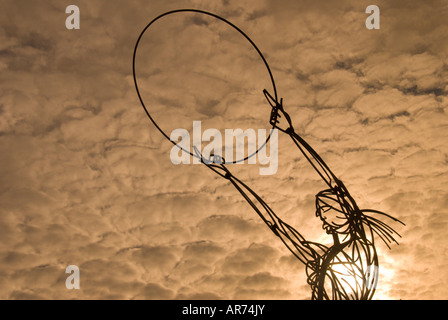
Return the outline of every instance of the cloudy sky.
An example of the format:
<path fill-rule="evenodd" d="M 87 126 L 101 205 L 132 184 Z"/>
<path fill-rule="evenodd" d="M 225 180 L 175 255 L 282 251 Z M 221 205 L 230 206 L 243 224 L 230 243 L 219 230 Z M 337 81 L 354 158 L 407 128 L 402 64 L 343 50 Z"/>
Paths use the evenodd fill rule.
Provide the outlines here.
<path fill-rule="evenodd" d="M 448 3 L 444 1 L 307 1 L 151 1 L 14 1 L 2 0 L 0 20 L 0 299 L 310 299 L 304 268 L 261 221 L 234 188 L 201 165 L 172 165 L 169 155 L 172 146 L 149 121 L 140 105 L 132 79 L 132 55 L 137 37 L 148 22 L 165 11 L 182 8 L 195 8 L 211 11 L 235 23 L 248 34 L 266 56 L 275 78 L 277 89 L 298 131 L 319 153 L 345 183 L 360 207 L 382 210 L 406 222 L 406 227 L 394 225 L 403 238 L 391 250 L 379 243 L 381 270 L 376 299 L 448 299 L 447 247 L 448 165 L 448 33 L 447 29 Z M 168 17 L 145 34 L 137 59 L 142 94 L 156 120 L 168 134 L 175 128 L 190 128 L 193 120 L 201 120 L 208 128 L 266 128 L 270 110 L 261 94 L 264 88 L 271 90 L 268 75 L 260 59 L 243 38 L 221 23 L 206 17 L 188 14 Z M 314 214 L 314 195 L 324 187 L 315 173 L 286 136 L 279 136 L 278 173 L 270 176 L 259 176 L 259 164 L 235 165 L 229 168 L 249 185 L 284 219 L 311 240 L 329 242 Z M 66 290 L 65 267 L 77 264 L 81 273 L 81 290 Z M 66 7 L 71 4 L 79 5 L 81 16 L 80 30 L 65 29 Z M 380 30 L 367 30 L 365 8 L 374 3 L 381 9 Z"/>

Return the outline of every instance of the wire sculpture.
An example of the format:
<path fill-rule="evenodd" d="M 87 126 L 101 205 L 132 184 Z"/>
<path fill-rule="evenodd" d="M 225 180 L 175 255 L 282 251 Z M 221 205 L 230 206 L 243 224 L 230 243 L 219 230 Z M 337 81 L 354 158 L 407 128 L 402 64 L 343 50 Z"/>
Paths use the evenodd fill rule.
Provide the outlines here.
<path fill-rule="evenodd" d="M 223 157 L 211 154 L 206 160 L 194 145 L 194 156 L 200 158 L 202 163 L 218 175 L 227 180 L 234 186 L 273 233 L 279 238 L 298 260 L 306 266 L 307 282 L 311 288 L 311 300 L 371 300 L 375 292 L 379 273 L 379 261 L 375 243 L 377 237 L 389 247 L 392 242 L 397 243 L 395 236 L 401 237 L 395 230 L 378 217 L 384 217 L 404 225 L 401 221 L 381 211 L 366 209 L 360 209 L 342 181 L 338 179 L 319 155 L 295 130 L 291 118 L 284 108 L 283 99 L 278 99 L 275 82 L 267 61 L 251 39 L 240 29 L 223 18 L 205 11 L 193 9 L 182 9 L 167 12 L 152 20 L 141 33 L 135 47 L 133 61 L 133 69 L 134 81 L 140 101 L 147 115 L 163 135 L 169 139 L 152 118 L 140 95 L 135 73 L 135 60 L 138 44 L 145 30 L 158 19 L 169 14 L 184 12 L 193 12 L 209 15 L 227 23 L 241 33 L 255 48 L 265 64 L 273 85 L 273 96 L 264 88 L 263 93 L 271 107 L 269 122 L 273 130 L 277 129 L 289 137 L 328 187 L 315 195 L 316 216 L 321 220 L 323 229 L 333 238 L 333 245 L 326 245 L 306 240 L 297 230 L 277 216 L 256 192 L 230 172 Z M 280 127 L 280 118 L 286 119 L 286 127 Z"/>

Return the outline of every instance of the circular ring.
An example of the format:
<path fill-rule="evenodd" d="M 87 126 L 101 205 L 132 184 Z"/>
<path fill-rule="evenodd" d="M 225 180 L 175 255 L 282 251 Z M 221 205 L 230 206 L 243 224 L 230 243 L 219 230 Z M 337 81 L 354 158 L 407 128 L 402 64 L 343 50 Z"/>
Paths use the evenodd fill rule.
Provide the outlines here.
<path fill-rule="evenodd" d="M 171 14 L 188 12 L 204 14 L 215 18 L 224 22 L 233 28 L 246 38 L 257 52 L 262 60 L 269 74 L 272 83 L 275 101 L 278 101 L 276 86 L 271 70 L 265 58 L 259 49 L 251 39 L 239 28 L 227 20 L 215 14 L 206 11 L 195 9 L 179 9 L 166 12 L 158 16 L 148 23 L 139 36 L 135 45 L 133 56 L 133 77 L 136 90 L 140 101 L 148 117 L 154 125 L 163 135 L 166 138 L 180 149 L 194 157 L 200 158 L 199 156 L 194 154 L 190 151 L 184 149 L 174 142 L 168 136 L 157 124 L 150 114 L 144 102 L 139 90 L 137 81 L 135 64 L 137 49 L 141 39 L 149 27 L 158 20 Z M 236 163 L 245 161 L 259 152 L 268 142 L 274 130 L 275 126 L 273 126 L 268 137 L 262 146 L 256 150 L 253 154 L 249 155 L 243 159 L 226 162 L 224 163 Z"/>

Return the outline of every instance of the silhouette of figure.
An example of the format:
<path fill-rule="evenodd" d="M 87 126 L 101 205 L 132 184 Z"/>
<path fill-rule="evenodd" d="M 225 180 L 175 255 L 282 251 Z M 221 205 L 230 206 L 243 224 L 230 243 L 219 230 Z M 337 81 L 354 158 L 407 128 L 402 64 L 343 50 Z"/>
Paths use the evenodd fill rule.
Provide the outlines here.
<path fill-rule="evenodd" d="M 389 243 L 396 242 L 394 236 L 399 234 L 392 228 L 374 216 L 385 217 L 397 222 L 402 222 L 380 211 L 359 209 L 356 203 L 343 183 L 333 173 L 313 148 L 301 137 L 294 130 L 290 116 L 283 108 L 283 100 L 278 101 L 274 77 L 264 56 L 252 40 L 239 28 L 225 19 L 212 13 L 195 9 L 180 9 L 163 13 L 152 20 L 141 32 L 134 48 L 133 63 L 133 78 L 139 99 L 147 115 L 157 129 L 170 141 L 175 144 L 157 124 L 146 107 L 138 87 L 135 62 L 138 45 L 145 31 L 156 21 L 168 15 L 188 12 L 203 14 L 221 20 L 236 30 L 249 41 L 264 63 L 272 83 L 274 96 L 266 90 L 262 91 L 272 108 L 269 121 L 272 127 L 288 135 L 326 184 L 327 188 L 317 193 L 315 202 L 316 208 L 315 214 L 322 222 L 322 227 L 333 238 L 333 244 L 328 246 L 307 240 L 294 228 L 280 219 L 257 194 L 228 170 L 222 157 L 212 155 L 206 160 L 194 146 L 194 154 L 179 147 L 184 151 L 201 159 L 202 163 L 222 177 L 228 179 L 241 194 L 271 230 L 306 267 L 307 281 L 312 291 L 311 299 L 371 299 L 375 291 L 378 275 L 379 265 L 377 252 L 375 246 L 375 238 L 380 238 L 389 248 Z M 280 117 L 285 118 L 288 126 L 284 129 L 278 126 Z"/>
<path fill-rule="evenodd" d="M 337 178 L 311 146 L 294 131 L 291 119 L 283 108 L 282 100 L 279 102 L 264 89 L 265 96 L 272 107 L 270 122 L 274 127 L 290 136 L 293 141 L 320 176 L 326 184 L 328 188 L 317 193 L 315 201 L 316 210 L 315 214 L 322 222 L 322 226 L 326 233 L 332 236 L 333 244 L 329 246 L 306 240 L 298 231 L 278 217 L 266 203 L 250 188 L 230 172 L 224 164 L 225 160 L 219 156 L 211 155 L 210 159 L 204 159 L 195 147 L 195 154 L 201 157 L 203 163 L 216 173 L 230 181 L 273 232 L 306 267 L 307 281 L 312 291 L 311 299 L 340 300 L 352 299 L 361 300 L 372 299 L 378 278 L 379 262 L 374 240 L 378 237 L 385 242 L 388 247 L 390 242 L 395 242 L 394 235 L 399 235 L 396 231 L 372 215 L 379 215 L 400 223 L 402 222 L 382 212 L 374 210 L 360 210 L 356 203 L 341 180 Z M 278 120 L 281 116 L 285 118 L 289 126 L 285 129 L 278 127 Z"/>

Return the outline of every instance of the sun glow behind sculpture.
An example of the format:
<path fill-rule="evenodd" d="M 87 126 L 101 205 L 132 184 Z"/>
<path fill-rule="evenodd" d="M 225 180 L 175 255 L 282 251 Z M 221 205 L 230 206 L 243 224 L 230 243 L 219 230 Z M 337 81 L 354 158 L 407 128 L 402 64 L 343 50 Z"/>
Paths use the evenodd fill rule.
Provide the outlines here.
<path fill-rule="evenodd" d="M 350 297 L 351 295 L 354 300 L 355 298 L 351 293 L 356 292 L 357 287 L 360 285 L 355 279 L 361 276 L 358 271 L 358 267 L 352 268 L 349 261 L 345 263 L 341 262 L 340 264 L 333 264 L 331 268 L 335 275 L 336 275 L 336 279 L 340 284 L 343 290 L 347 292 Z M 329 287 L 328 290 L 332 290 Z"/>
<path fill-rule="evenodd" d="M 395 276 L 394 266 L 396 266 L 396 262 L 393 258 L 388 255 L 383 254 L 382 248 L 377 248 L 378 254 L 382 256 L 382 264 L 379 269 L 379 273 L 376 291 L 374 298 L 376 300 L 388 300 L 393 299 L 393 295 L 391 295 L 389 291 L 393 288 L 394 275 Z"/>

